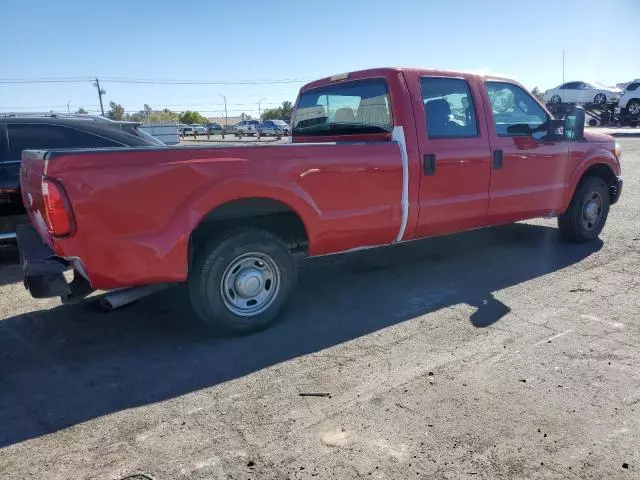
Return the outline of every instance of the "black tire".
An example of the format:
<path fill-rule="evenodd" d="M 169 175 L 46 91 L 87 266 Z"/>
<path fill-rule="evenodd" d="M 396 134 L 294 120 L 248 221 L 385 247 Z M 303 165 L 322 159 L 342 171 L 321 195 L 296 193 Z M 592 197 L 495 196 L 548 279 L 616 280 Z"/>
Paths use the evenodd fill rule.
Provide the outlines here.
<path fill-rule="evenodd" d="M 553 95 L 550 100 L 550 103 L 553 104 L 558 104 L 562 103 L 562 100 L 560 96 L 558 95 Z"/>
<path fill-rule="evenodd" d="M 609 190 L 604 180 L 598 177 L 585 177 L 581 181 L 576 189 L 567 211 L 558 217 L 558 224 L 562 238 L 566 241 L 573 243 L 585 243 L 593 240 L 598 237 L 605 225 L 608 216 L 610 204 Z M 588 202 L 594 202 L 597 197 L 600 206 L 597 220 L 590 222 L 585 217 L 585 213 Z"/>
<path fill-rule="evenodd" d="M 271 325 L 286 305 L 296 284 L 297 274 L 295 262 L 290 252 L 281 239 L 267 231 L 248 227 L 229 231 L 212 240 L 197 251 L 189 275 L 188 284 L 191 303 L 200 321 L 208 330 L 230 334 L 245 334 L 261 330 Z M 245 255 L 262 254 L 271 261 L 277 268 L 278 281 L 273 283 L 277 288 L 270 303 L 265 305 L 265 309 L 253 315 L 243 315 L 235 313 L 227 304 L 223 295 L 222 281 L 229 267 Z"/>

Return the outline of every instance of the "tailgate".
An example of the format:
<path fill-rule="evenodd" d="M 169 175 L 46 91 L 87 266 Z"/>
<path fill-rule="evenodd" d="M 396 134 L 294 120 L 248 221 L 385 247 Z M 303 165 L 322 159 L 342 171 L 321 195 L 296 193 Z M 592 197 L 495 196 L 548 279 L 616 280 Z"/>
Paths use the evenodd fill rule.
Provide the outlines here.
<path fill-rule="evenodd" d="M 22 199 L 28 215 L 31 222 L 37 230 L 41 237 L 46 243 L 51 244 L 50 237 L 44 219 L 44 204 L 42 190 L 42 180 L 46 171 L 47 159 L 47 151 L 25 150 L 22 153 L 22 160 L 20 172 L 20 180 Z"/>

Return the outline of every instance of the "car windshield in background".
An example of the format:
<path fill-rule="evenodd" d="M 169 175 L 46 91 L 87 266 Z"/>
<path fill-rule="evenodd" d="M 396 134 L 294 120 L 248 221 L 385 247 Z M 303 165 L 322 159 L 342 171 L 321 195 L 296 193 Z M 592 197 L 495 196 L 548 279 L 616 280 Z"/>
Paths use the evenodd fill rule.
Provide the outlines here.
<path fill-rule="evenodd" d="M 295 116 L 292 121 L 294 135 L 328 135 L 390 132 L 392 128 L 392 122 L 389 96 L 386 82 L 380 78 L 370 80 L 354 81 L 320 87 L 304 92 L 299 100 Z"/>

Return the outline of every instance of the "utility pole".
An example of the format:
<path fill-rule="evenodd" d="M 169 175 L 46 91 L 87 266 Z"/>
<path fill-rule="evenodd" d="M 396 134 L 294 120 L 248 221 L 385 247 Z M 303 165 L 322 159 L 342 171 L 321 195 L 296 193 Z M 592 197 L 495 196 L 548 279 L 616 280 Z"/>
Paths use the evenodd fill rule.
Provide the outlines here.
<path fill-rule="evenodd" d="M 565 51 L 563 48 L 562 53 L 562 82 L 564 85 L 565 79 Z"/>
<path fill-rule="evenodd" d="M 261 101 L 267 99 L 263 97 L 258 100 L 258 101 L 259 120 L 261 121 Z"/>
<path fill-rule="evenodd" d="M 106 92 L 106 91 L 101 89 L 100 86 L 98 78 L 96 78 L 95 81 L 94 86 L 97 88 L 98 92 L 100 105 L 101 111 L 102 116 L 104 116 L 104 112 L 102 96 L 107 93 Z"/>
<path fill-rule="evenodd" d="M 222 97 L 224 101 L 225 119 L 225 125 L 227 125 L 227 120 L 228 118 L 227 113 L 227 109 L 226 96 L 225 96 L 222 94 L 218 94 L 218 96 Z"/>

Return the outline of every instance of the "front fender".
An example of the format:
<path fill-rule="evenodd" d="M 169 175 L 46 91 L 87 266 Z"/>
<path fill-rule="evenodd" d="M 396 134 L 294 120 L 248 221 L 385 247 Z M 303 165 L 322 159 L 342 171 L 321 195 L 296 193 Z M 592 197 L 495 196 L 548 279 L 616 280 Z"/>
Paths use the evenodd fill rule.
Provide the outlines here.
<path fill-rule="evenodd" d="M 566 185 L 563 201 L 563 212 L 567 208 L 576 189 L 578 184 L 588 170 L 597 165 L 603 165 L 607 167 L 614 176 L 619 176 L 621 172 L 619 161 L 611 151 L 603 147 L 591 148 L 586 152 L 571 152 L 572 160 L 576 163 L 576 167 L 569 173 Z"/>

